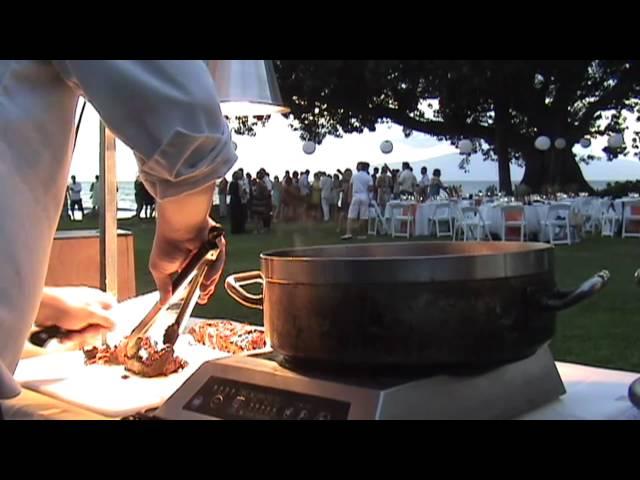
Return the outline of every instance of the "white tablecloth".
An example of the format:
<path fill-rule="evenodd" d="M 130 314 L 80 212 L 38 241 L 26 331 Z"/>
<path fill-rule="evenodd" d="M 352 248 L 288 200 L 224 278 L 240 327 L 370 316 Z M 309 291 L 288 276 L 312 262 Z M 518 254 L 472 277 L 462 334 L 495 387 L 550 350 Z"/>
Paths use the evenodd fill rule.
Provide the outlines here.
<path fill-rule="evenodd" d="M 575 211 L 581 213 L 577 210 L 577 206 L 566 200 L 561 202 L 545 203 L 536 203 L 524 206 L 526 231 L 527 236 L 531 239 L 535 237 L 539 240 L 545 240 L 545 232 L 543 232 L 543 223 L 546 219 L 551 205 L 562 204 L 570 204 L 572 209 L 576 209 Z M 493 204 L 489 205 L 485 204 L 479 208 L 485 222 L 489 222 L 489 228 L 490 232 L 500 237 L 502 236 L 503 221 L 502 217 L 501 206 L 497 204 Z"/>
<path fill-rule="evenodd" d="M 405 201 L 393 200 L 388 202 L 385 208 L 384 219 L 386 230 L 390 235 L 391 229 L 391 216 L 392 208 L 397 208 L 401 207 L 402 208 L 406 207 L 409 208 L 416 205 L 416 201 Z M 415 231 L 415 222 L 414 224 L 414 233 Z"/>
<path fill-rule="evenodd" d="M 565 395 L 547 405 L 521 416 L 518 420 L 640 420 L 640 413 L 628 400 L 627 392 L 630 384 L 640 373 L 635 373 L 597 368 L 575 364 L 555 362 L 567 391 Z M 0 402 L 6 419 L 47 419 L 51 420 L 58 419 L 64 420 L 77 419 L 87 420 L 108 419 L 60 401 L 25 389 L 20 396 L 12 400 Z"/>

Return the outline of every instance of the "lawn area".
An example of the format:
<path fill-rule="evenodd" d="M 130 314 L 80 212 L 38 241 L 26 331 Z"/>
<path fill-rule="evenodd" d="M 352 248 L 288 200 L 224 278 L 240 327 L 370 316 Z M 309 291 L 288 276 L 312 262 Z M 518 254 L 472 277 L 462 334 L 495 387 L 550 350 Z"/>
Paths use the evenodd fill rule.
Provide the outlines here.
<path fill-rule="evenodd" d="M 611 277 L 608 287 L 593 299 L 558 315 L 557 330 L 552 346 L 556 359 L 560 360 L 635 371 L 640 371 L 640 289 L 633 284 L 633 274 L 640 265 L 640 240 L 594 237 L 577 245 L 557 247 L 555 252 L 556 264 L 556 276 L 560 288 L 571 289 L 604 267 L 610 271 Z M 228 256 L 224 274 L 259 269 L 259 255 L 262 251 L 285 247 L 330 244 L 339 242 L 334 225 L 278 225 L 270 234 L 262 235 L 251 234 L 228 236 Z M 154 229 L 154 221 L 119 220 L 119 227 L 133 232 L 135 239 L 135 257 L 137 290 L 139 294 L 156 289 L 147 266 Z M 196 309 L 194 315 L 203 317 L 230 318 L 255 323 L 262 323 L 261 312 L 248 309 L 236 303 L 219 284 L 217 293 L 208 305 Z M 65 220 L 60 224 L 61 229 L 97 228 L 97 220 L 88 218 L 84 221 L 71 223 Z M 389 241 L 388 236 L 369 239 L 370 242 Z"/>

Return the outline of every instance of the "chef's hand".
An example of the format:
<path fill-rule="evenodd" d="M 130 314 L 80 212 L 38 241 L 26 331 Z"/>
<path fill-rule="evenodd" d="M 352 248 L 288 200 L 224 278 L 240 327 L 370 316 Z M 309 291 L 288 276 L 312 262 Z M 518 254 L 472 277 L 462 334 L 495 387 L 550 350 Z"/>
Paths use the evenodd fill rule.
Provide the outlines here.
<path fill-rule="evenodd" d="M 213 193 L 213 184 L 194 192 L 175 198 L 168 199 L 157 203 L 157 215 L 156 232 L 149 262 L 149 267 L 159 291 L 161 304 L 165 304 L 170 300 L 172 278 L 188 261 L 192 254 L 207 240 L 209 229 L 216 224 L 209 216 L 209 212 Z M 201 286 L 201 292 L 198 303 L 205 304 L 213 294 L 220 279 L 226 257 L 226 245 L 224 240 L 221 236 L 218 240 L 219 252 L 217 258 L 208 268 Z"/>
<path fill-rule="evenodd" d="M 57 326 L 72 333 L 64 338 L 59 342 L 83 345 L 99 341 L 102 335 L 112 330 L 116 326 L 111 311 L 118 302 L 112 296 L 98 289 L 87 287 L 45 287 L 43 293 L 35 325 L 39 327 Z"/>

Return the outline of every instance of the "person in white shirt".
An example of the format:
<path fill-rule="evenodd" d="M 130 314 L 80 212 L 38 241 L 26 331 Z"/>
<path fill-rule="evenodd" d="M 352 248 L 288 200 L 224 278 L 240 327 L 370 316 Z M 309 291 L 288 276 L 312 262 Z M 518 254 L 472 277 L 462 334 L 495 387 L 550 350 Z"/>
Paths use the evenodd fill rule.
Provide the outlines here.
<path fill-rule="evenodd" d="M 330 220 L 330 210 L 332 199 L 332 190 L 333 182 L 331 177 L 324 172 L 321 172 L 320 186 L 321 190 L 321 204 L 323 212 L 324 217 L 324 221 L 327 222 Z"/>
<path fill-rule="evenodd" d="M 421 171 L 421 178 L 418 185 L 421 198 L 426 199 L 430 183 L 430 179 L 427 173 L 428 172 L 427 167 L 422 166 Z"/>
<path fill-rule="evenodd" d="M 387 204 L 391 199 L 392 192 L 393 186 L 393 181 L 391 175 L 389 175 L 389 167 L 385 164 L 382 168 L 382 172 L 378 176 L 376 180 L 377 192 L 377 202 L 379 207 L 382 212 L 384 212 Z"/>
<path fill-rule="evenodd" d="M 263 178 L 262 180 L 264 184 L 267 188 L 270 193 L 272 193 L 273 189 L 273 183 L 270 178 L 269 174 L 264 168 L 260 168 L 257 173 L 256 175 L 262 173 Z"/>
<path fill-rule="evenodd" d="M 81 194 L 82 190 L 82 185 L 76 181 L 76 176 L 72 174 L 71 178 L 71 182 L 68 187 L 70 202 L 71 217 L 75 220 L 75 210 L 77 206 L 82 214 L 82 218 L 84 218 L 84 211 Z"/>
<path fill-rule="evenodd" d="M 310 172 L 307 170 L 300 175 L 299 184 L 300 193 L 304 196 L 306 197 L 307 196 L 311 193 L 311 189 L 308 177 Z"/>
<path fill-rule="evenodd" d="M 365 239 L 367 231 L 367 224 L 369 216 L 370 193 L 373 189 L 373 181 L 368 172 L 369 164 L 365 162 L 359 162 L 356 168 L 358 172 L 351 178 L 352 198 L 348 212 L 347 233 L 341 239 L 348 240 L 352 238 L 353 224 L 359 221 L 359 226 L 360 234 L 357 239 Z"/>
<path fill-rule="evenodd" d="M 417 181 L 416 177 L 412 171 L 410 166 L 408 162 L 403 162 L 402 166 L 403 170 L 398 179 L 399 189 L 399 194 L 413 196 L 415 193 L 417 185 Z"/>
<path fill-rule="evenodd" d="M 92 212 L 94 213 L 98 211 L 100 205 L 101 195 L 101 188 L 99 179 L 99 175 L 95 175 L 95 181 L 91 184 L 90 188 L 92 205 Z"/>
<path fill-rule="evenodd" d="M 215 181 L 223 176 L 237 160 L 227 122 L 222 114 L 214 83 L 206 61 L 198 60 L 0 60 L 0 180 L 0 276 L 0 400 L 14 397 L 21 391 L 12 376 L 42 304 L 52 305 L 43 295 L 49 258 L 67 182 L 74 142 L 74 121 L 80 95 L 91 102 L 108 128 L 134 151 L 142 181 L 157 201 L 157 219 L 149 266 L 163 305 L 170 299 L 172 277 L 207 237 L 210 228 L 215 224 L 209 216 Z M 85 316 L 63 314 L 52 323 L 76 335 L 112 327 L 93 318 L 89 311 L 101 301 L 80 296 L 85 303 L 64 311 L 82 310 Z M 225 256 L 225 243 L 221 238 L 218 258 L 207 270 L 198 301 L 205 303 L 212 294 L 221 275 Z M 64 291 L 55 296 L 68 297 Z"/>

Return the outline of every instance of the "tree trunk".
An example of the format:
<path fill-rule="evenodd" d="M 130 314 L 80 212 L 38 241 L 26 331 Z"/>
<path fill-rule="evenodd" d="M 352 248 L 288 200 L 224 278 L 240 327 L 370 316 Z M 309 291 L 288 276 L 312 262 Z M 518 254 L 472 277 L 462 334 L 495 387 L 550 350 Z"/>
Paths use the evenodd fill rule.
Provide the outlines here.
<path fill-rule="evenodd" d="M 508 106 L 501 97 L 496 97 L 495 102 L 495 117 L 494 121 L 495 129 L 495 147 L 498 159 L 499 191 L 511 196 L 513 192 L 510 170 L 510 162 L 509 151 L 507 141 L 508 128 L 510 124 L 510 116 Z"/>
<path fill-rule="evenodd" d="M 525 161 L 525 170 L 521 185 L 525 185 L 531 189 L 532 193 L 547 193 L 558 192 L 571 193 L 586 192 L 593 193 L 593 189 L 585 179 L 573 153 L 569 149 L 557 150 L 552 146 L 548 151 L 543 152 L 533 149 L 523 152 L 523 157 Z"/>

